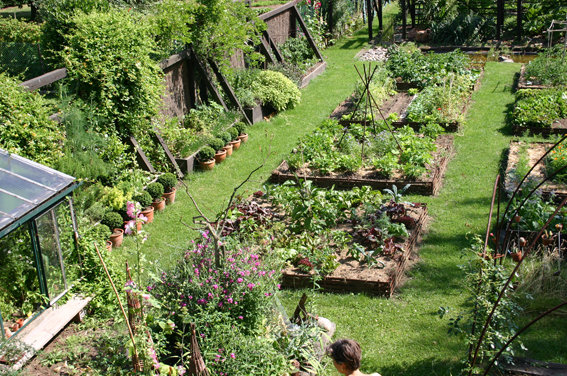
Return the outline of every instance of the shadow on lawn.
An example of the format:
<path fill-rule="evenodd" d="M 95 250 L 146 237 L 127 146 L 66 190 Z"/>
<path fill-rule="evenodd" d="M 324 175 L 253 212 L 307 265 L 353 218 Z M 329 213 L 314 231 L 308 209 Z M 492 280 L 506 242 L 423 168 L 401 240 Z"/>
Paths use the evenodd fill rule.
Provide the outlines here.
<path fill-rule="evenodd" d="M 373 362 L 367 365 L 364 363 L 363 368 L 371 370 L 379 370 L 379 373 L 386 376 L 391 375 L 418 376 L 431 375 L 429 376 L 454 375 L 458 375 L 461 367 L 460 363 L 455 361 L 451 362 L 443 361 L 433 358 L 428 358 L 411 364 L 395 365 L 385 367 Z"/>

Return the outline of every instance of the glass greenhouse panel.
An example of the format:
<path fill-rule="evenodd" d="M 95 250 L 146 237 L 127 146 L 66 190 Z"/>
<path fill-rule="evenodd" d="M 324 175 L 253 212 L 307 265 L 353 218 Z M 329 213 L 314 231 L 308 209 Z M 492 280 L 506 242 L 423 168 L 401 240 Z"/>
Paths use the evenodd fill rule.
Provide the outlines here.
<path fill-rule="evenodd" d="M 61 249 L 58 237 L 59 231 L 55 211 L 51 210 L 36 219 L 37 230 L 40 249 L 41 251 L 42 265 L 44 272 L 47 290 L 50 301 L 53 301 L 66 290 L 66 282 Z"/>
<path fill-rule="evenodd" d="M 37 311 L 45 301 L 40 289 L 40 284 L 32 249 L 31 240 L 27 226 L 23 226 L 0 240 L 0 312 L 3 322 L 3 335 L 7 331 L 14 332 L 18 329 L 17 323 L 24 321 Z"/>

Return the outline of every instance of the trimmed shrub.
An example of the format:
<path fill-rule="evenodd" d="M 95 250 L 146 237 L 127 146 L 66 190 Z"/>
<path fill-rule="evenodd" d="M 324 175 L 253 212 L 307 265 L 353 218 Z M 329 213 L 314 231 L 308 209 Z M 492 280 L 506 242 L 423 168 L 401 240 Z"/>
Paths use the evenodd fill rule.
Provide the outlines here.
<path fill-rule="evenodd" d="M 215 150 L 215 151 L 219 151 L 223 149 L 223 148 L 226 143 L 222 139 L 218 138 L 214 138 L 209 142 L 209 146 Z"/>
<path fill-rule="evenodd" d="M 268 104 L 274 107 L 275 110 L 282 111 L 288 108 L 292 108 L 300 102 L 301 97 L 301 93 L 295 84 L 281 73 L 272 71 L 261 71 L 258 75 L 258 79 L 253 83 L 255 96 L 260 99 L 263 104 Z"/>
<path fill-rule="evenodd" d="M 247 126 L 245 123 L 240 121 L 240 122 L 235 123 L 234 128 L 236 128 L 240 135 L 242 135 L 246 133 Z"/>
<path fill-rule="evenodd" d="M 164 192 L 164 188 L 162 184 L 158 182 L 153 182 L 155 183 L 151 183 L 147 186 L 146 190 L 150 195 L 154 201 L 162 197 L 162 196 Z"/>
<path fill-rule="evenodd" d="M 228 129 L 228 131 L 231 137 L 231 140 L 236 140 L 238 137 L 240 133 L 239 132 L 236 128 L 232 127 Z"/>
<path fill-rule="evenodd" d="M 225 145 L 229 143 L 231 141 L 231 137 L 230 133 L 226 131 L 221 131 L 223 132 L 219 132 L 217 136 L 219 138 L 223 141 Z"/>
<path fill-rule="evenodd" d="M 147 191 L 143 191 L 142 193 L 133 197 L 133 200 L 139 202 L 142 208 L 144 208 L 150 206 L 153 200 L 151 196 Z"/>
<path fill-rule="evenodd" d="M 213 159 L 215 154 L 215 150 L 209 146 L 205 146 L 198 152 L 196 157 L 198 161 L 203 162 L 209 161 Z"/>
<path fill-rule="evenodd" d="M 109 229 L 122 228 L 123 226 L 123 222 L 124 222 L 122 217 L 119 213 L 111 211 L 111 212 L 106 212 L 101 221 L 101 224 L 108 226 Z"/>
<path fill-rule="evenodd" d="M 172 173 L 168 172 L 163 174 L 158 177 L 157 182 L 163 185 L 165 193 L 166 192 L 167 193 L 172 191 L 173 187 L 175 187 L 177 183 L 177 177 Z"/>

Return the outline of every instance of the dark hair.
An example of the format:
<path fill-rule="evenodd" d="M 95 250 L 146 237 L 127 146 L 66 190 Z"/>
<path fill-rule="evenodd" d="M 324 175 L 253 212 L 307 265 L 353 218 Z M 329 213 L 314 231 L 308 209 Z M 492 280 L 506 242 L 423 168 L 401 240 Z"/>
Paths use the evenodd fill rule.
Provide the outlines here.
<path fill-rule="evenodd" d="M 340 339 L 327 347 L 326 351 L 329 356 L 338 363 L 344 364 L 350 371 L 354 371 L 360 368 L 361 352 L 360 345 L 356 341 L 348 339 Z"/>

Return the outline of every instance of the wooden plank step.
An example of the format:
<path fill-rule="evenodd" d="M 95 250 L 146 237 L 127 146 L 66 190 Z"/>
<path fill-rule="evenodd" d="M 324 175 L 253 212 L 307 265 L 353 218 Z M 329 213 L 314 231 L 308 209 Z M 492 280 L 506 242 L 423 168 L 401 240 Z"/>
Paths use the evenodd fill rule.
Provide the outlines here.
<path fill-rule="evenodd" d="M 79 316 L 83 310 L 92 299 L 90 296 L 86 298 L 78 296 L 74 296 L 61 306 L 55 305 L 47 309 L 21 331 L 16 338 L 31 348 L 12 368 L 17 370 L 24 366 L 26 362 L 30 359 L 59 333 L 70 321 Z"/>

